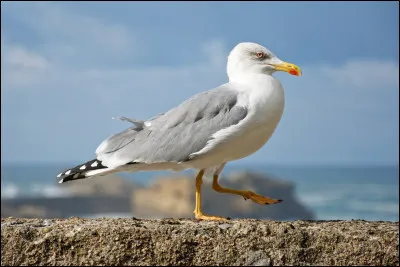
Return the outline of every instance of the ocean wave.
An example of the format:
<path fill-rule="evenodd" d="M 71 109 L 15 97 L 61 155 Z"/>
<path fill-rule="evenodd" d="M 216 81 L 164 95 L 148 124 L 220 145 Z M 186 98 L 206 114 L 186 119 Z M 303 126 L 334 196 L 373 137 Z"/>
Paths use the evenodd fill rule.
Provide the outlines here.
<path fill-rule="evenodd" d="M 34 184 L 31 191 L 33 195 L 38 196 L 46 197 L 50 198 L 55 197 L 67 197 L 72 195 L 72 193 L 67 190 L 64 189 L 54 185 L 40 185 L 36 184 L 35 186 Z"/>
<path fill-rule="evenodd" d="M 1 187 L 1 198 L 4 199 L 23 197 L 46 197 L 50 198 L 55 197 L 67 197 L 72 195 L 72 193 L 65 189 L 61 188 L 56 185 L 33 184 L 29 189 L 21 187 L 13 183 L 8 183 Z"/>
<path fill-rule="evenodd" d="M 396 205 L 393 201 L 398 202 L 399 197 L 398 196 L 399 188 L 388 185 L 366 184 L 347 184 L 345 185 L 339 185 L 325 186 L 318 188 L 318 191 L 308 189 L 298 190 L 297 195 L 302 203 L 314 207 L 322 207 L 331 204 L 333 201 L 338 202 L 349 202 L 354 203 L 355 201 L 361 203 L 356 207 L 360 208 L 363 203 L 371 201 L 375 201 L 372 205 L 388 199 L 392 199 L 391 204 Z M 384 209 L 394 210 L 395 206 L 388 206 Z M 397 212 L 398 210 L 398 203 L 397 205 Z M 388 201 L 384 202 L 388 204 Z"/>
<path fill-rule="evenodd" d="M 399 214 L 399 204 L 397 203 L 382 201 L 353 201 L 349 203 L 347 204 L 349 204 L 348 208 L 355 211 L 368 212 L 386 213 L 393 214 Z"/>
<path fill-rule="evenodd" d="M 325 186 L 317 190 L 309 188 L 304 188 L 296 193 L 300 201 L 316 212 L 317 219 L 324 220 L 349 220 L 354 219 L 395 221 L 399 221 L 399 204 L 398 187 L 389 185 L 369 184 L 354 184 L 350 185 L 343 185 Z"/>
<path fill-rule="evenodd" d="M 6 185 L 1 187 L 1 198 L 7 199 L 10 198 L 15 198 L 21 195 L 21 191 L 19 187 L 17 185 L 10 183 L 11 184 L 6 184 Z"/>

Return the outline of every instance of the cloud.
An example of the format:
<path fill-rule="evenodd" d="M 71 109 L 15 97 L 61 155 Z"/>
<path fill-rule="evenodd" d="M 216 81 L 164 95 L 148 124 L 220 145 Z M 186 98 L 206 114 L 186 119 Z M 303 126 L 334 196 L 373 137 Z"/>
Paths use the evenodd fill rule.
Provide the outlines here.
<path fill-rule="evenodd" d="M 380 90 L 381 88 L 394 87 L 399 87 L 399 66 L 397 62 L 386 60 L 378 60 L 366 59 L 362 60 L 358 59 L 359 60 L 351 60 L 346 62 L 340 66 L 327 66 L 321 69 L 322 71 L 331 82 L 338 86 L 347 86 L 356 88 Z"/>
<path fill-rule="evenodd" d="M 6 90 L 11 87 L 20 88 L 29 87 L 40 84 L 45 78 L 51 64 L 46 58 L 20 45 L 8 45 L 3 40 L 1 46 L 2 54 L 1 58 L 2 72 L 2 85 L 5 85 L 4 89 Z"/>
<path fill-rule="evenodd" d="M 207 58 L 203 61 L 190 64 L 170 67 L 160 66 L 133 67 L 128 65 L 123 67 L 81 66 L 79 59 L 72 64 L 61 61 L 49 61 L 43 56 L 20 45 L 13 45 L 3 42 L 4 59 L 2 73 L 5 78 L 2 82 L 4 90 L 11 90 L 15 87 L 51 91 L 55 90 L 73 92 L 84 91 L 93 95 L 92 100 L 111 107 L 118 103 L 122 106 L 130 107 L 133 101 L 137 107 L 142 107 L 146 112 L 138 112 L 142 116 L 153 116 L 148 111 L 148 103 L 139 100 L 150 99 L 155 107 L 167 108 L 178 103 L 191 95 L 200 91 L 210 89 L 226 81 L 225 69 L 226 59 L 225 46 L 223 40 L 211 40 L 203 44 L 203 52 Z M 14 67 L 18 59 L 19 64 L 31 65 L 36 64 L 37 68 L 27 68 Z M 133 98 L 121 97 L 125 95 Z M 81 48 L 83 53 L 86 48 Z M 154 95 L 160 96 L 155 99 Z"/>
<path fill-rule="evenodd" d="M 4 62 L 5 60 L 5 64 L 9 64 L 10 67 L 17 68 L 41 69 L 45 69 L 47 68 L 49 64 L 47 60 L 41 56 L 32 52 L 28 51 L 24 48 L 19 46 L 10 46 L 8 47 L 3 47 L 3 49 L 8 50 L 5 55 Z"/>
<path fill-rule="evenodd" d="M 228 55 L 229 51 L 227 50 L 223 40 L 216 38 L 206 42 L 203 46 L 203 51 L 206 56 L 209 60 L 213 66 L 226 68 L 226 62 Z"/>
<path fill-rule="evenodd" d="M 102 63 L 101 59 L 106 60 L 122 61 L 132 56 L 137 43 L 132 33 L 126 26 L 118 23 L 113 23 L 94 17 L 80 14 L 79 11 L 72 9 L 55 2 L 46 3 L 41 2 L 27 3 L 9 3 L 6 7 L 8 14 L 18 17 L 18 22 L 24 25 L 37 34 L 41 40 L 40 48 L 45 55 L 55 60 L 66 63 L 76 60 L 80 60 L 83 65 L 92 63 L 97 64 Z"/>

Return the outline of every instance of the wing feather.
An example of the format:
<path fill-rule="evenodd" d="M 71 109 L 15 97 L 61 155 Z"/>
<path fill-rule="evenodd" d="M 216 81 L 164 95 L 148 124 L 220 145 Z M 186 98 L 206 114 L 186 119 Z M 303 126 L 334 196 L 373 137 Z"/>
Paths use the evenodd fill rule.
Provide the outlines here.
<path fill-rule="evenodd" d="M 215 133 L 238 123 L 246 117 L 248 112 L 247 108 L 237 105 L 238 98 L 240 93 L 226 85 L 224 85 L 215 89 L 200 93 L 187 100 L 180 105 L 143 123 L 143 127 L 132 127 L 120 133 L 114 135 L 105 140 L 96 150 L 97 158 L 101 161 L 103 165 L 110 167 L 115 167 L 134 162 L 143 163 L 178 162 L 183 162 L 191 160 L 191 155 L 203 149 Z"/>

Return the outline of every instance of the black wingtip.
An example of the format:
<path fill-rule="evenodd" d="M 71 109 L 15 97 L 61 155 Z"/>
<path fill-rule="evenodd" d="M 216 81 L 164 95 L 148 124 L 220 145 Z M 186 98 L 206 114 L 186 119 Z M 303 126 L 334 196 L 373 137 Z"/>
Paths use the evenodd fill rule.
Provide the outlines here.
<path fill-rule="evenodd" d="M 57 177 L 59 179 L 58 183 L 63 183 L 76 180 L 88 178 L 90 176 L 86 176 L 86 173 L 89 171 L 106 168 L 108 168 L 103 165 L 102 165 L 101 161 L 100 161 L 96 159 L 89 161 L 85 163 L 64 171 L 58 174 Z"/>
<path fill-rule="evenodd" d="M 58 182 L 60 184 L 71 181 L 87 178 L 84 172 L 73 172 L 71 171 L 67 176 L 65 173 L 61 173 L 61 176 L 56 176 L 59 178 L 60 178 Z"/>

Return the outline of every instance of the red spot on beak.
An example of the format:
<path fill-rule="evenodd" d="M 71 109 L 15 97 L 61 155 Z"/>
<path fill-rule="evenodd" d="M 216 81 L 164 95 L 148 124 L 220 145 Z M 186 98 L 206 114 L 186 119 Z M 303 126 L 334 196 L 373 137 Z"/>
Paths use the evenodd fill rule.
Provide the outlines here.
<path fill-rule="evenodd" d="M 295 70 L 291 70 L 288 72 L 292 75 L 296 75 L 299 73 Z"/>

